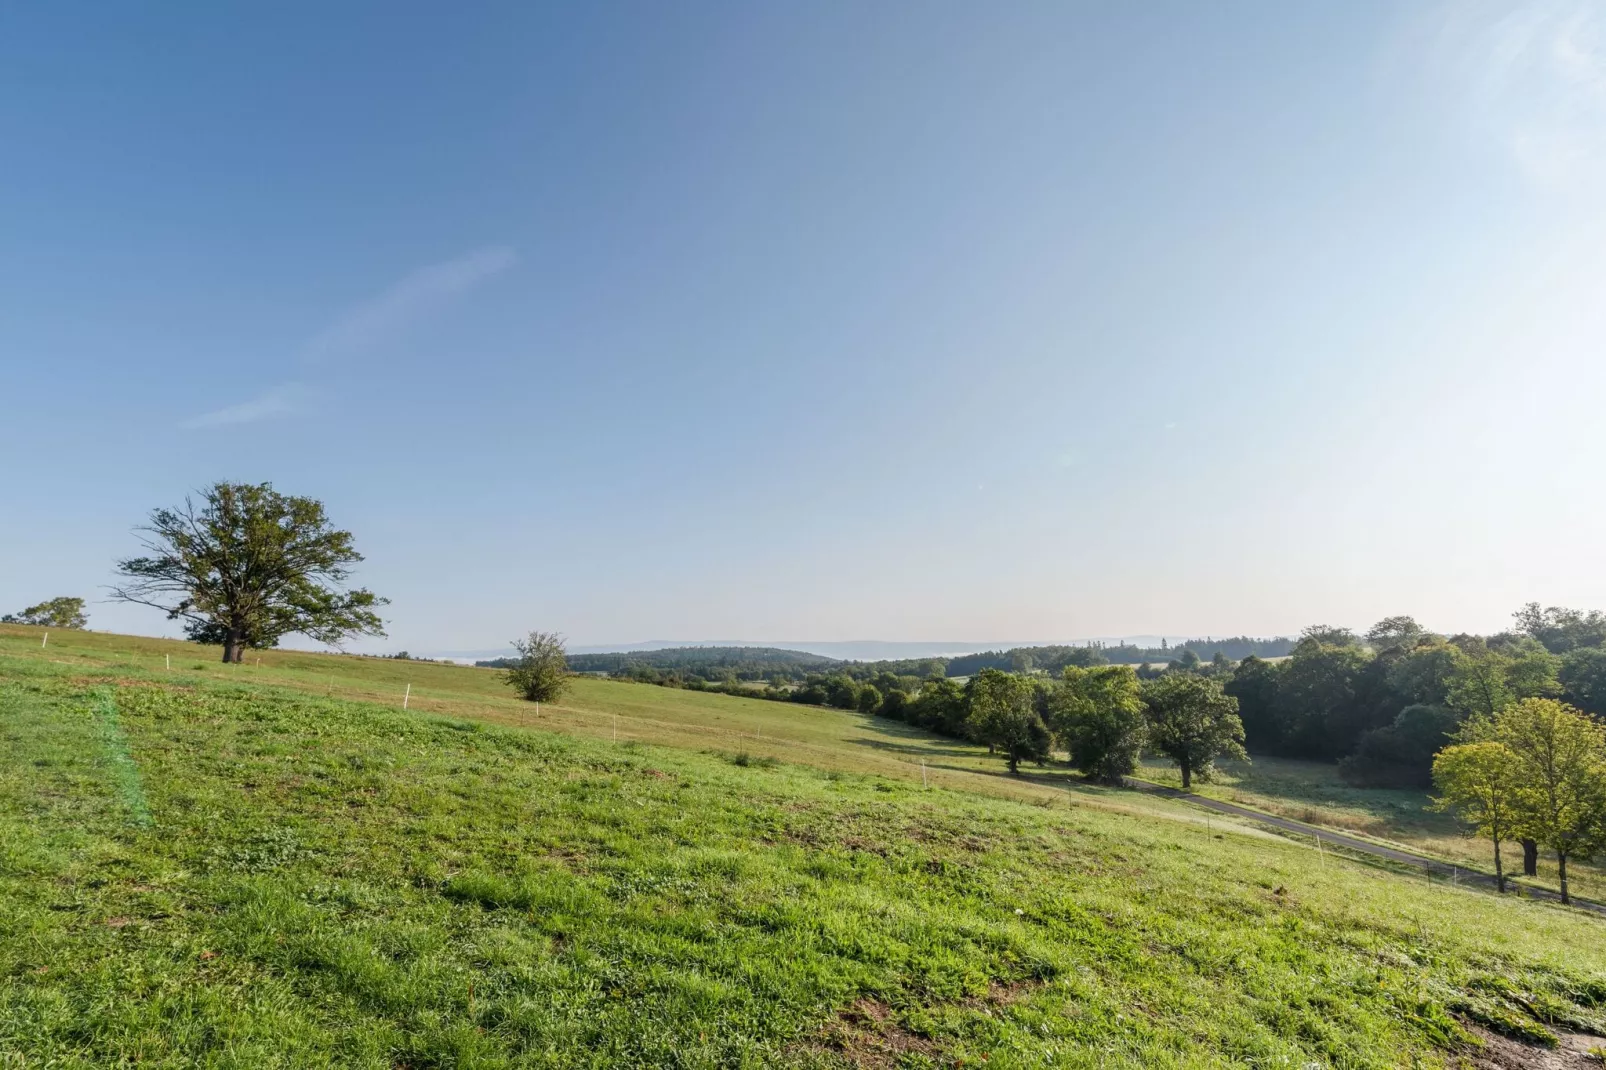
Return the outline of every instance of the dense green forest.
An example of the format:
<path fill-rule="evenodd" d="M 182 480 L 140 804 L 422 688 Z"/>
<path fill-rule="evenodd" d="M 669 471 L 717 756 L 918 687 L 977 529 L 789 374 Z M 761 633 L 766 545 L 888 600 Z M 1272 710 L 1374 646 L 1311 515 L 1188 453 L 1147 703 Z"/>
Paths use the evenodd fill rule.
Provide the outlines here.
<path fill-rule="evenodd" d="M 1606 614 L 1530 604 L 1514 614 L 1514 628 L 1492 636 L 1432 634 L 1408 617 L 1387 618 L 1360 637 L 1344 629 L 1317 626 L 1307 629 L 1289 657 L 1276 663 L 1251 656 L 1235 666 L 1225 690 L 1237 698 L 1251 752 L 1342 762 L 1344 774 L 1357 782 L 1383 785 L 1428 784 L 1432 756 L 1470 716 L 1492 715 L 1519 698 L 1558 698 L 1596 717 L 1606 715 Z"/>

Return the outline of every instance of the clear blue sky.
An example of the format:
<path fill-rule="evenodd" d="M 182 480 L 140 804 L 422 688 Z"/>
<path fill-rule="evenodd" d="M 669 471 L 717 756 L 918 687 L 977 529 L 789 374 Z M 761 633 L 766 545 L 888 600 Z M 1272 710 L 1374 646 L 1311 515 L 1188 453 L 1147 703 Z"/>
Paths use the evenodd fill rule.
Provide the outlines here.
<path fill-rule="evenodd" d="M 923 3 L 165 6 L 28 5 L 0 15 L 0 333 L 6 460 L 0 467 L 0 609 L 73 592 L 96 598 L 145 513 L 215 479 L 258 481 L 321 498 L 368 556 L 359 579 L 391 600 L 389 650 L 491 649 L 529 627 L 562 629 L 577 643 L 665 639 L 1067 639 L 1097 635 L 1287 633 L 1316 620 L 1357 626 L 1403 611 L 1438 629 L 1498 629 L 1522 600 L 1606 608 L 1603 404 L 1606 381 L 1606 12 L 1595 4 Z M 169 626 L 149 610 L 92 605 L 95 627 L 155 632 Z"/>

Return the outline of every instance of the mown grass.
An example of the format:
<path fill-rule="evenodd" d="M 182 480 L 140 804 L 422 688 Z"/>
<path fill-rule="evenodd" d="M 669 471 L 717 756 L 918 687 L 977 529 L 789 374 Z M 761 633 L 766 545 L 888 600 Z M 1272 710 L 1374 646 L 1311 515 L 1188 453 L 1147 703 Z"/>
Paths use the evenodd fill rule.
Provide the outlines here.
<path fill-rule="evenodd" d="M 449 717 L 318 692 L 291 664 L 255 681 L 225 668 L 165 672 L 116 656 L 116 639 L 92 658 L 0 652 L 0 1065 L 29 1066 L 934 1066 L 1440 1066 L 1467 1051 L 1469 1020 L 1543 1037 L 1547 1028 L 1606 1029 L 1606 953 L 1598 920 L 1542 904 L 1436 887 L 1328 858 L 1275 838 L 1207 829 L 1164 812 L 1123 812 L 1063 791 L 1022 800 L 820 765 L 762 751 L 763 730 L 737 746 L 663 746 L 600 735 Z M 632 703 L 666 697 L 653 720 L 671 721 L 692 697 L 709 719 L 739 700 L 642 688 Z M 389 685 L 390 664 L 362 662 L 349 679 L 381 691 Z M 999 779 L 967 772 L 956 785 Z"/>
<path fill-rule="evenodd" d="M 1194 790 L 1205 795 L 1239 803 L 1277 815 L 1352 833 L 1486 872 L 1493 872 L 1492 844 L 1469 834 L 1453 815 L 1433 809 L 1429 790 L 1356 787 L 1344 781 L 1333 764 L 1261 756 L 1248 763 L 1229 761 L 1221 763 L 1215 783 L 1196 783 Z M 1559 879 L 1554 858 L 1542 854 L 1536 877 L 1520 878 L 1521 846 L 1512 841 L 1502 846 L 1505 865 L 1520 885 L 1558 890 Z M 1573 894 L 1606 902 L 1606 873 L 1599 865 L 1575 860 L 1569 863 L 1569 880 Z M 1175 787 L 1181 784 L 1175 767 L 1151 758 L 1140 773 L 1145 779 Z"/>

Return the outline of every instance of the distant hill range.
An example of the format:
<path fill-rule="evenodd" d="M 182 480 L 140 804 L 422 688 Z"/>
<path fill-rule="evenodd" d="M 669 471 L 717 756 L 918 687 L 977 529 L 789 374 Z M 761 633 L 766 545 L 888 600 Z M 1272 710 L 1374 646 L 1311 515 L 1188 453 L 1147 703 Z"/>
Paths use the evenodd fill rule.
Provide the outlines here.
<path fill-rule="evenodd" d="M 1031 645 L 949 654 L 929 652 L 939 644 L 893 643 L 810 644 L 814 651 L 772 646 L 678 644 L 599 651 L 580 648 L 567 657 L 572 671 L 654 679 L 669 675 L 706 680 L 802 680 L 812 675 L 844 674 L 865 678 L 885 672 L 908 676 L 968 676 L 988 667 L 1018 670 L 1044 670 L 1055 674 L 1069 664 L 1165 664 L 1189 653 L 1206 662 L 1219 655 L 1237 661 L 1247 656 L 1280 657 L 1289 654 L 1295 641 L 1287 637 L 1268 638 L 1190 639 L 1174 644 L 1161 637 L 1153 647 L 1129 641 Z M 874 659 L 839 657 L 817 652 L 822 647 L 876 648 L 883 656 Z M 477 661 L 479 666 L 502 667 L 509 663 L 506 658 Z M 888 655 L 910 651 L 902 657 Z"/>

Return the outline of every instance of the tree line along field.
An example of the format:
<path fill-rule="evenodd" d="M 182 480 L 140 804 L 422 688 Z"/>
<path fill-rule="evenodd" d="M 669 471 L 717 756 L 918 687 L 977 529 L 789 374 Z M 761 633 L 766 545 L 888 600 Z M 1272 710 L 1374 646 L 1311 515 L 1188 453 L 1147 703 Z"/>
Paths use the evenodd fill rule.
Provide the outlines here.
<path fill-rule="evenodd" d="M 854 714 L 643 686 L 581 681 L 560 707 L 533 714 L 489 670 L 276 651 L 234 666 L 191 644 L 91 634 L 0 628 L 0 1065 L 499 1067 L 506 1066 L 1394 1066 L 1525 1065 L 1547 1043 L 1583 1066 L 1584 1033 L 1606 1033 L 1606 946 L 1598 920 L 1550 905 L 1415 881 L 1220 821 L 1209 827 L 1180 805 L 1033 777 L 1008 778 L 984 750 Z"/>

